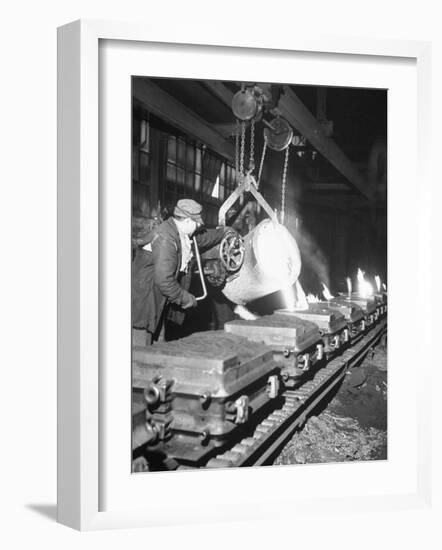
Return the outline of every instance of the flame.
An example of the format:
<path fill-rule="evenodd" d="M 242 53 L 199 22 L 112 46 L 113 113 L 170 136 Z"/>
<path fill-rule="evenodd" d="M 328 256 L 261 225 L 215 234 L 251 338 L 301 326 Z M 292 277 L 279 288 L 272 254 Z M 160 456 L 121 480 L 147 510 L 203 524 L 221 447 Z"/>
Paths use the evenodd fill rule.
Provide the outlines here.
<path fill-rule="evenodd" d="M 373 288 L 371 284 L 367 281 L 366 280 L 364 276 L 366 274 L 359 267 L 358 270 L 357 274 L 358 286 L 358 292 L 360 296 L 366 298 L 372 295 L 373 293 Z"/>
<path fill-rule="evenodd" d="M 382 283 L 382 284 L 384 291 L 387 291 L 387 287 L 386 284 Z"/>
<path fill-rule="evenodd" d="M 323 283 L 322 282 L 323 289 L 322 293 L 326 301 L 331 300 L 335 297 L 330 293 L 330 292 L 327 286 Z"/>
<path fill-rule="evenodd" d="M 379 292 L 381 291 L 381 280 L 379 275 L 376 275 L 375 277 L 375 281 L 378 293 Z"/>
<path fill-rule="evenodd" d="M 348 295 L 350 296 L 352 293 L 352 282 L 350 277 L 347 277 L 346 279 Z"/>
<path fill-rule="evenodd" d="M 316 296 L 311 293 L 309 293 L 306 298 L 308 303 L 318 303 L 320 301 L 318 296 Z"/>

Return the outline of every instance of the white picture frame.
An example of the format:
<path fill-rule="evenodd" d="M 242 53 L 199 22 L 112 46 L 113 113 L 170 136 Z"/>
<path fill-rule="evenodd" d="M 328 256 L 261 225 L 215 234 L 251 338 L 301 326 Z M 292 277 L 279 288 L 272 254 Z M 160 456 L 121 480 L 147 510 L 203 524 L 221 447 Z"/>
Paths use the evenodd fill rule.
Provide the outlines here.
<path fill-rule="evenodd" d="M 102 175 L 100 171 L 100 116 L 105 108 L 100 102 L 100 62 L 111 62 L 109 57 L 103 58 L 99 48 L 106 42 L 123 45 L 127 48 L 137 45 L 166 45 L 176 56 L 180 50 L 192 51 L 193 46 L 209 56 L 213 48 L 224 49 L 233 57 L 248 51 L 264 55 L 267 51 L 280 56 L 295 52 L 321 57 L 323 64 L 334 56 L 358 60 L 374 58 L 391 62 L 410 59 L 416 69 L 417 99 L 413 108 L 417 114 L 417 140 L 411 140 L 419 172 L 419 185 L 414 203 L 419 243 L 419 261 L 412 274 L 412 280 L 425 289 L 430 288 L 431 238 L 428 212 L 431 196 L 428 155 L 431 106 L 429 99 L 430 59 L 431 46 L 428 42 L 375 40 L 351 37 L 308 38 L 298 34 L 294 37 L 283 36 L 269 44 L 262 38 L 238 38 L 233 42 L 219 36 L 205 37 L 203 31 L 197 38 L 187 36 L 186 30 L 172 36 L 162 29 L 152 30 L 136 24 L 96 21 L 76 21 L 59 29 L 58 40 L 58 386 L 58 522 L 81 530 L 158 525 L 239 519 L 257 519 L 269 513 L 266 505 L 277 501 L 286 502 L 290 510 L 314 511 L 325 510 L 333 501 L 334 509 L 349 510 L 355 507 L 365 511 L 396 508 L 428 506 L 431 495 L 430 436 L 427 424 L 430 413 L 430 401 L 425 397 L 424 385 L 429 383 L 430 372 L 426 368 L 413 386 L 417 407 L 410 413 L 414 419 L 416 456 L 412 466 L 415 475 L 412 486 L 381 494 L 375 491 L 361 495 L 330 493 L 328 499 L 312 489 L 310 499 L 269 488 L 281 484 L 282 476 L 293 475 L 287 468 L 264 469 L 246 474 L 242 471 L 223 472 L 171 473 L 167 481 L 156 474 L 151 477 L 145 476 L 142 483 L 151 485 L 155 501 L 149 499 L 145 506 L 136 506 L 124 490 L 119 504 L 103 510 L 102 485 L 109 482 L 107 472 L 115 466 L 103 467 L 103 404 L 108 398 L 102 384 L 103 364 L 106 355 L 100 345 L 104 311 L 109 300 L 107 285 L 103 285 L 103 231 L 111 230 L 104 220 L 115 204 L 103 200 Z M 209 508 L 195 494 L 195 486 L 218 482 L 225 483 L 227 472 L 231 485 L 238 485 L 245 476 L 248 490 L 236 495 L 229 507 Z M 159 495 L 158 487 L 164 485 L 182 495 L 172 503 Z M 429 307 L 422 292 L 418 291 L 416 305 L 424 319 Z M 258 476 L 269 489 L 268 494 L 258 495 L 252 492 Z M 422 340 L 430 343 L 432 330 L 428 314 Z M 325 469 L 316 469 L 313 476 L 330 476 Z M 404 189 L 417 180 L 412 175 Z M 336 465 L 327 465 L 328 471 L 334 473 Z M 128 324 L 125 338 L 130 341 Z M 126 154 L 130 155 L 128 141 Z"/>

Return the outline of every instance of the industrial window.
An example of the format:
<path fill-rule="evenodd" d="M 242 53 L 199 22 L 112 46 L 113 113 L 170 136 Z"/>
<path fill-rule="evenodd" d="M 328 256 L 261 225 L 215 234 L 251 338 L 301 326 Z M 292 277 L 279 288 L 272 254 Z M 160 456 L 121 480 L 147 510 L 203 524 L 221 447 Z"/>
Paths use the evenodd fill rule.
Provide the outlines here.
<path fill-rule="evenodd" d="M 132 181 L 145 185 L 149 185 L 150 155 L 150 128 L 148 120 L 144 118 L 140 119 L 134 119 L 133 124 L 132 132 L 133 136 L 132 161 Z"/>
<path fill-rule="evenodd" d="M 225 161 L 221 165 L 216 181 L 211 194 L 212 197 L 220 199 L 220 201 L 223 201 L 229 196 L 236 186 L 236 178 L 235 169 Z"/>
<path fill-rule="evenodd" d="M 164 202 L 171 206 L 184 197 L 192 197 L 203 205 L 205 213 L 205 221 L 208 226 L 216 226 L 219 207 L 226 197 L 234 188 L 235 171 L 228 163 L 210 151 L 204 146 L 197 145 L 181 136 L 168 135 L 166 151 L 166 173 L 164 195 Z"/>
<path fill-rule="evenodd" d="M 149 209 L 150 187 L 151 154 L 150 135 L 150 125 L 146 114 L 139 114 L 138 117 L 133 116 L 132 137 L 132 174 L 133 196 L 133 203 L 134 211 L 140 213 L 147 214 Z"/>
<path fill-rule="evenodd" d="M 187 196 L 194 196 L 201 190 L 201 162 L 202 152 L 201 148 L 196 146 L 189 142 L 186 142 L 183 138 L 169 135 L 167 138 L 166 179 L 166 190 L 168 197 L 171 195 L 178 197 Z"/>

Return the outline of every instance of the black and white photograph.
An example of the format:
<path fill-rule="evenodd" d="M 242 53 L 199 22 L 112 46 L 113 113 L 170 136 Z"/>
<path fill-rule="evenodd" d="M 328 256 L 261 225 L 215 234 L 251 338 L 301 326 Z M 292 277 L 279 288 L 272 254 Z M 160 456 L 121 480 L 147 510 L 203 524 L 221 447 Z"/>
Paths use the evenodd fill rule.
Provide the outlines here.
<path fill-rule="evenodd" d="M 442 222 L 439 172 L 442 81 L 442 38 L 436 2 L 394 4 L 378 1 L 362 6 L 348 0 L 303 2 L 168 2 L 24 2 L 6 4 L 3 29 L 2 144 L 3 238 L 2 351 L 3 377 L 2 548 L 78 549 L 150 548 L 186 550 L 265 550 L 298 546 L 310 549 L 440 548 L 442 511 L 440 369 L 438 359 Z"/>
<path fill-rule="evenodd" d="M 388 460 L 387 385 L 387 90 L 285 83 L 220 81 L 132 76 L 132 233 L 130 242 L 132 342 L 132 473 L 147 472 Z"/>

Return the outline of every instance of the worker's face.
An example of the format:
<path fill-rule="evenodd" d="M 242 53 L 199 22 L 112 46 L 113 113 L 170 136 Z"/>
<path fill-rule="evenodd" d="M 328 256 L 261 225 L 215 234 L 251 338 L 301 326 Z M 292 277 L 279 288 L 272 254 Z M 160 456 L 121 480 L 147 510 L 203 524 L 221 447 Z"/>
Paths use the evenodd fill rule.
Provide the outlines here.
<path fill-rule="evenodd" d="M 184 229 L 185 233 L 189 236 L 192 236 L 195 232 L 200 226 L 201 224 L 191 218 L 187 218 L 186 221 Z"/>

